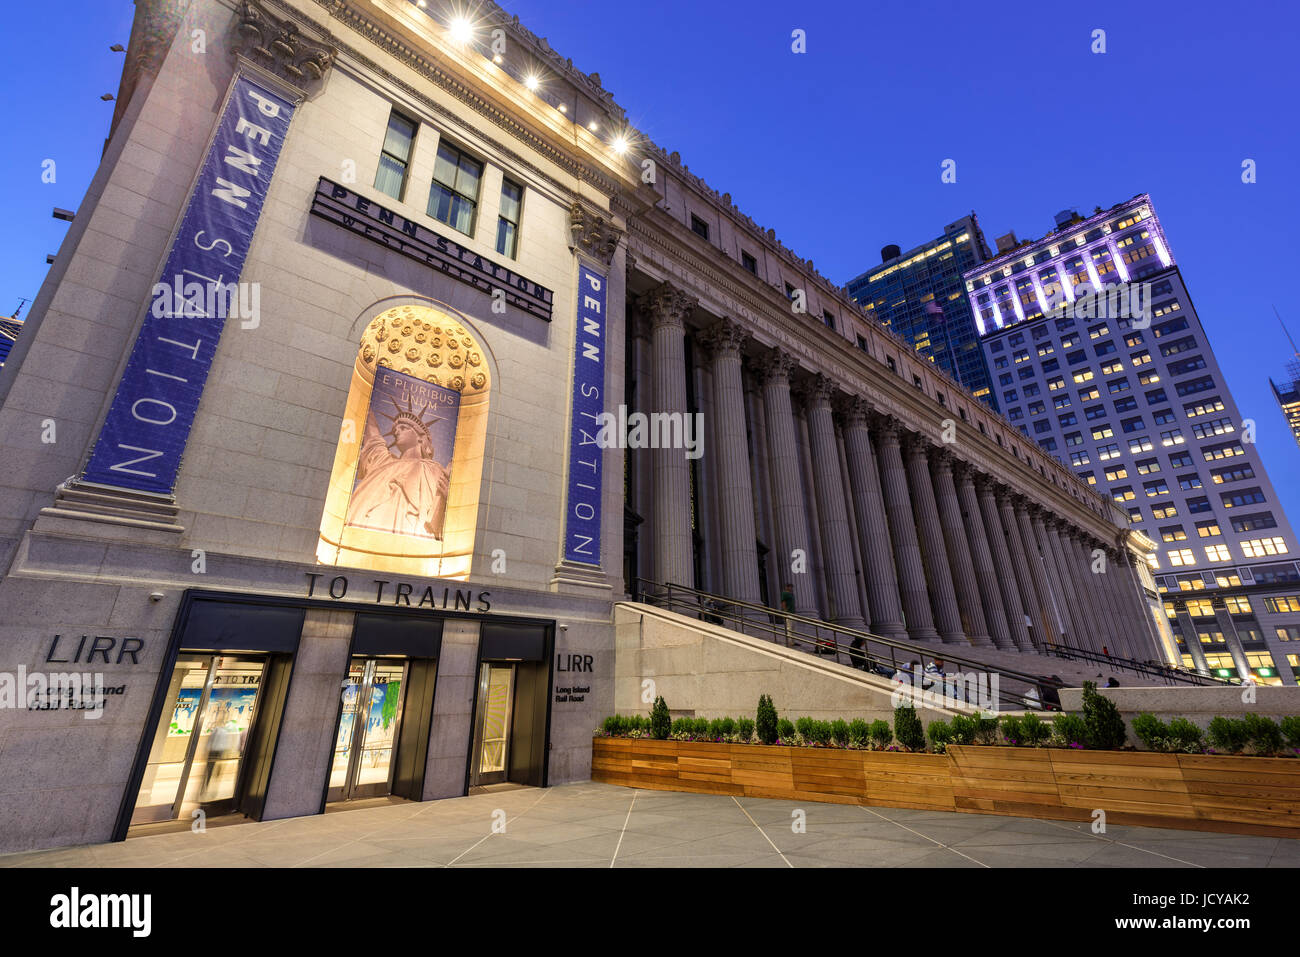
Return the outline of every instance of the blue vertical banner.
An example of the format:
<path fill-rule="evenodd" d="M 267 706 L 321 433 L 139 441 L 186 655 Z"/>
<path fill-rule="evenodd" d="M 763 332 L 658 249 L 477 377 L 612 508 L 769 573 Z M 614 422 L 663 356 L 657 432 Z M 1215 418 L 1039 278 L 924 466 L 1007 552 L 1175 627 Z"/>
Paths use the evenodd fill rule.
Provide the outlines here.
<path fill-rule="evenodd" d="M 237 75 L 182 220 L 105 421 L 82 476 L 85 481 L 145 492 L 169 494 L 173 491 L 181 459 L 224 324 L 233 309 L 246 318 L 247 295 L 239 280 L 294 110 L 293 104 L 243 75 Z"/>
<path fill-rule="evenodd" d="M 600 552 L 602 449 L 597 442 L 604 405 L 602 394 L 605 378 L 605 312 L 606 296 L 604 275 L 579 264 L 572 406 L 570 426 L 568 483 L 565 516 L 565 560 L 599 566 Z"/>

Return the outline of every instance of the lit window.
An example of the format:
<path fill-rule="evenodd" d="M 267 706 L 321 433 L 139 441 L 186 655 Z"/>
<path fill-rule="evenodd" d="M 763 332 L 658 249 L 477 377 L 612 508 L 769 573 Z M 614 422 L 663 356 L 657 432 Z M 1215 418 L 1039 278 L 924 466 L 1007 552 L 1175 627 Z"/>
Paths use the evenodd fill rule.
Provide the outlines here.
<path fill-rule="evenodd" d="M 497 252 L 514 259 L 517 255 L 518 230 L 523 188 L 507 179 L 503 181 L 496 247 Z"/>
<path fill-rule="evenodd" d="M 1210 562 L 1220 562 L 1229 561 L 1231 557 L 1227 546 L 1222 544 L 1205 546 L 1205 550 L 1207 558 Z"/>
<path fill-rule="evenodd" d="M 1188 566 L 1194 564 L 1194 559 L 1192 549 L 1172 549 L 1167 553 L 1169 558 L 1170 565 L 1175 567 Z"/>
<path fill-rule="evenodd" d="M 1243 541 L 1240 543 L 1245 557 L 1253 558 L 1287 554 L 1287 549 L 1283 537 L 1275 537 Z"/>
<path fill-rule="evenodd" d="M 412 145 L 417 125 L 394 111 L 390 115 L 374 183 L 375 188 L 395 199 L 402 200 L 407 177 Z"/>
<path fill-rule="evenodd" d="M 466 154 L 444 142 L 440 142 L 438 147 L 428 208 L 428 215 L 467 235 L 472 235 L 483 165 Z"/>

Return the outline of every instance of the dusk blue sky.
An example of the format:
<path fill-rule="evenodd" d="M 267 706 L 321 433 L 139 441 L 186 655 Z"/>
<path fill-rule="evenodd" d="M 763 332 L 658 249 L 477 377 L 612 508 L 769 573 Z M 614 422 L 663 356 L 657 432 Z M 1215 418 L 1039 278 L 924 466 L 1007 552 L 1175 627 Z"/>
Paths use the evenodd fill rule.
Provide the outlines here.
<path fill-rule="evenodd" d="M 830 279 L 841 284 L 878 262 L 881 245 L 915 246 L 974 209 L 989 240 L 1013 229 L 1021 239 L 1043 236 L 1059 209 L 1091 210 L 1148 191 L 1242 415 L 1256 419 L 1261 453 L 1289 517 L 1300 520 L 1300 454 L 1267 384 L 1292 355 L 1272 306 L 1300 339 L 1300 311 L 1291 295 L 1300 254 L 1300 130 L 1295 118 L 1300 83 L 1294 46 L 1300 14 L 1296 3 L 809 3 L 697 0 L 508 0 L 503 6 L 582 70 L 598 72 L 636 127 L 682 160 Z M 7 226 L 0 235 L 0 315 L 36 294 L 67 227 L 51 218 L 52 206 L 76 209 L 98 161 L 114 104 L 99 101 L 101 93 L 116 92 L 123 58 L 107 47 L 128 41 L 133 6 L 128 0 L 104 0 L 8 9 L 0 179 Z M 791 53 L 791 31 L 806 30 L 807 53 Z M 57 183 L 41 183 L 41 162 L 57 161 Z M 1242 161 L 1256 160 L 1258 182 L 1242 184 Z M 956 160 L 957 183 L 939 180 L 943 160 Z M 1095 29 L 1106 30 L 1106 53 L 1090 52 Z"/>

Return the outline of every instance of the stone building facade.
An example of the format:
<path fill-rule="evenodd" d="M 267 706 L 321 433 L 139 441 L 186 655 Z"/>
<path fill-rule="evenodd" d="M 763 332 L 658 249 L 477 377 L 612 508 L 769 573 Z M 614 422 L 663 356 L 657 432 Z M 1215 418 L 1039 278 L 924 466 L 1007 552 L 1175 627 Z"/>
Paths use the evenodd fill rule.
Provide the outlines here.
<path fill-rule="evenodd" d="M 788 572 L 801 610 L 896 638 L 1027 651 L 1051 640 L 1155 657 L 1151 583 L 1135 560 L 1150 545 L 1128 531 L 1115 507 L 858 312 L 852 301 L 657 146 L 638 139 L 607 90 L 490 2 L 467 24 L 445 6 L 390 0 L 140 0 L 107 150 L 0 380 L 0 851 L 121 839 L 131 830 L 236 810 L 263 819 L 321 812 L 329 803 L 386 795 L 425 801 L 504 781 L 543 786 L 589 776 L 591 728 L 613 707 L 613 607 L 644 577 L 772 603 Z M 622 403 L 631 410 L 702 415 L 702 454 L 597 441 L 592 425 Z"/>

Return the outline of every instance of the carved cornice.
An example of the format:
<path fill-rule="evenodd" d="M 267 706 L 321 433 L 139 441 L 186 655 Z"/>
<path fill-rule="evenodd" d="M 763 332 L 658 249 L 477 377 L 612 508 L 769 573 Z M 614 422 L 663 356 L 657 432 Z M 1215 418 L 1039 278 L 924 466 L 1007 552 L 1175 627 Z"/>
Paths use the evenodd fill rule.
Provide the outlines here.
<path fill-rule="evenodd" d="M 728 318 L 724 317 L 704 331 L 700 337 L 700 342 L 715 360 L 727 358 L 738 359 L 745 344 L 750 338 L 748 332 L 741 326 Z"/>
<path fill-rule="evenodd" d="M 612 196 L 619 191 L 619 185 L 608 175 L 553 146 L 509 115 L 475 94 L 455 78 L 342 0 L 315 0 L 328 14 L 362 36 L 375 46 L 483 116 L 499 128 L 569 174 Z M 456 114 L 384 68 L 360 51 L 321 28 L 326 40 L 349 58 L 402 91 L 431 113 L 459 129 L 463 122 Z M 559 194 L 569 199 L 574 198 L 571 188 L 482 128 L 474 128 L 475 135 L 497 150 L 520 168 L 528 170 L 537 180 L 548 183 Z M 263 0 L 265 5 L 275 7 L 296 20 L 305 18 L 283 0 Z"/>
<path fill-rule="evenodd" d="M 580 250 L 608 267 L 625 232 L 615 226 L 594 210 L 585 204 L 575 200 L 570 207 L 570 250 L 576 252 Z"/>
<path fill-rule="evenodd" d="M 304 36 L 295 22 L 274 16 L 257 0 L 242 0 L 233 23 L 232 49 L 309 97 L 320 90 L 338 52 L 334 46 Z"/>

